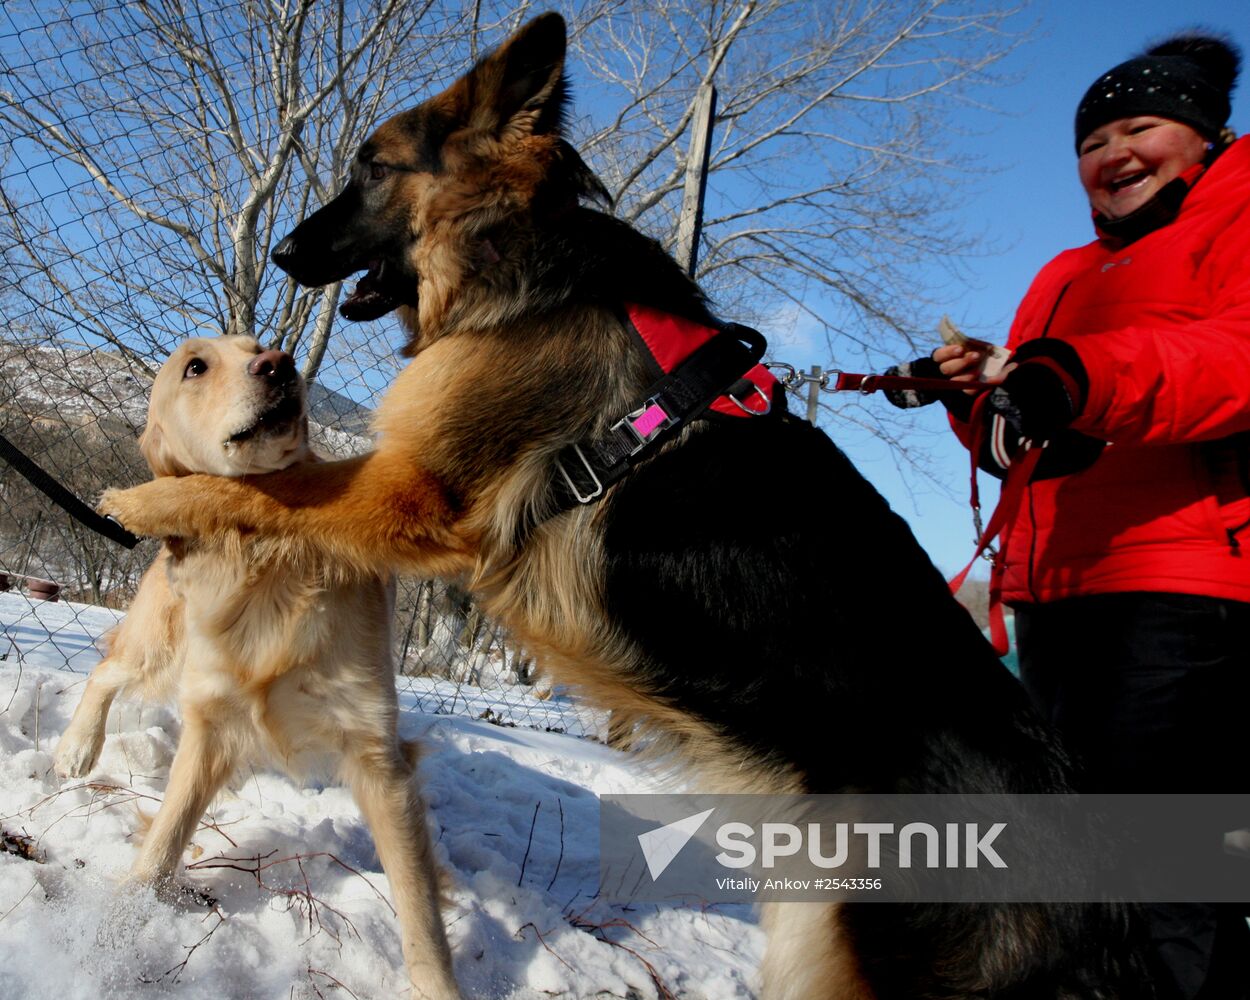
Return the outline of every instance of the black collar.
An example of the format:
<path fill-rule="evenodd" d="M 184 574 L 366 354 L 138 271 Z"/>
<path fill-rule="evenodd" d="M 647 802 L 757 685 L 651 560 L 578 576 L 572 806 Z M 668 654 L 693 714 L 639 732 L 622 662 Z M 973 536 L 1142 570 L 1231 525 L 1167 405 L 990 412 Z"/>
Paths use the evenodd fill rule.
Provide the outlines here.
<path fill-rule="evenodd" d="M 1187 195 L 1207 169 L 1214 156 L 1209 156 L 1203 162 L 1192 166 L 1159 190 L 1150 200 L 1128 215 L 1115 219 L 1110 219 L 1100 213 L 1094 216 L 1095 228 L 1100 237 L 1114 241 L 1120 246 L 1126 246 L 1163 227 L 1175 220 Z"/>

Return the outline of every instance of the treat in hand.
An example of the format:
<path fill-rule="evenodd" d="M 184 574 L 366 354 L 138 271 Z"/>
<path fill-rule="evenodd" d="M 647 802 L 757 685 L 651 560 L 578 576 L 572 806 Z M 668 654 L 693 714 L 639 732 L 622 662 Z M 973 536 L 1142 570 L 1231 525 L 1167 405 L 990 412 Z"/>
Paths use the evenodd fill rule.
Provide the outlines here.
<path fill-rule="evenodd" d="M 994 377 L 1000 372 L 1010 356 L 1005 348 L 974 338 L 969 337 L 956 327 L 949 317 L 944 315 L 938 325 L 938 331 L 945 344 L 962 346 L 969 350 L 977 351 L 982 357 L 979 373 L 982 380 Z"/>

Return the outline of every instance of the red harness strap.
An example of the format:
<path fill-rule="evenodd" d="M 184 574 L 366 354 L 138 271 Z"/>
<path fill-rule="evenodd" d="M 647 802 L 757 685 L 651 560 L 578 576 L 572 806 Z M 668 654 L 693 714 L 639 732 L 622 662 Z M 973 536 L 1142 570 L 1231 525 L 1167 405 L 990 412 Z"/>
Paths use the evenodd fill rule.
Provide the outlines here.
<path fill-rule="evenodd" d="M 636 332 L 662 372 L 671 373 L 699 347 L 717 334 L 718 330 L 654 308 L 634 303 L 626 303 L 626 310 Z M 742 417 L 763 415 L 769 410 L 776 379 L 763 364 L 757 364 L 744 374 L 743 378 L 754 386 L 754 392 L 744 386 L 747 391 L 718 397 L 710 406 L 710 410 L 726 415 Z"/>
<path fill-rule="evenodd" d="M 1022 456 L 1008 468 L 997 506 L 977 540 L 976 549 L 969 564 L 949 582 L 951 594 L 957 594 L 975 563 L 1014 518 L 1035 469 L 1043 453 L 1044 446 L 1029 445 Z M 1007 654 L 1009 646 L 1001 597 L 1006 540 L 992 555 L 989 594 L 990 641 L 1000 657 Z M 973 438 L 970 443 L 971 471 L 970 502 L 979 529 L 981 514 L 978 479 L 978 457 L 981 453 L 985 432 L 984 408 L 989 395 L 982 395 L 975 400 L 970 418 Z"/>
<path fill-rule="evenodd" d="M 759 332 L 732 322 L 716 329 L 678 318 L 644 306 L 630 304 L 626 307 L 632 329 L 655 377 L 642 400 L 600 434 L 569 443 L 554 456 L 553 488 L 545 518 L 598 500 L 665 436 L 670 436 L 711 409 L 733 417 L 761 417 L 771 412 L 772 392 L 778 382 L 759 362 L 768 344 Z"/>

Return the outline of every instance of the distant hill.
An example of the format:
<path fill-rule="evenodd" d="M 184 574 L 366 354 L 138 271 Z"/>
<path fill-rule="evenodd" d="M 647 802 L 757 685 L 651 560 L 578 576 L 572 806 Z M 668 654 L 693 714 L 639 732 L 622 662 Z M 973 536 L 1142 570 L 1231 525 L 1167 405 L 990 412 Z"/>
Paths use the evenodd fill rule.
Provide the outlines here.
<path fill-rule="evenodd" d="M 336 429 L 344 434 L 364 438 L 370 438 L 370 424 L 374 411 L 361 406 L 342 394 L 325 388 L 321 383 L 315 381 L 309 386 L 308 393 L 309 408 L 311 421 L 324 427 Z"/>
<path fill-rule="evenodd" d="M 114 351 L 23 345 L 0 339 L 0 410 L 10 411 L 10 417 L 20 414 L 36 424 L 58 423 L 89 428 L 93 425 L 106 437 L 126 433 L 137 435 L 144 426 L 153 375 Z M 324 452 L 340 456 L 368 449 L 370 443 L 369 422 L 373 412 L 340 394 L 315 383 L 309 389 L 309 406 L 314 445 Z"/>

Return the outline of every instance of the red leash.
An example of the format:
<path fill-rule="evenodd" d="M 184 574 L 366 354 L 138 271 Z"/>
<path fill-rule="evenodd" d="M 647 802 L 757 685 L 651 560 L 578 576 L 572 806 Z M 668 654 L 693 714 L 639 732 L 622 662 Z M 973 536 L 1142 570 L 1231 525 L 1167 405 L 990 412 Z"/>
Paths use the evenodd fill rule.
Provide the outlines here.
<path fill-rule="evenodd" d="M 1005 543 L 996 551 L 991 550 L 992 544 L 1018 511 L 1030 479 L 1043 453 L 1044 446 L 1027 445 L 1022 457 L 1008 468 L 997 505 L 987 525 L 981 531 L 981 510 L 977 475 L 978 461 L 986 432 L 983 412 L 988 396 L 983 395 L 975 400 L 970 418 L 973 436 L 970 444 L 971 466 L 970 501 L 979 536 L 976 541 L 976 549 L 969 563 L 949 583 L 951 594 L 957 594 L 977 560 L 990 549 L 991 571 L 989 589 L 989 608 L 990 636 L 993 647 L 1000 657 L 1007 654 L 1009 647 L 1001 596 L 1002 581 L 1005 561 Z"/>
<path fill-rule="evenodd" d="M 968 392 L 985 393 L 995 389 L 998 385 L 981 382 L 953 382 L 943 378 L 927 378 L 904 376 L 853 373 L 838 371 L 826 373 L 832 379 L 832 384 L 824 386 L 832 391 L 857 391 L 863 394 L 892 389 L 934 392 Z"/>

